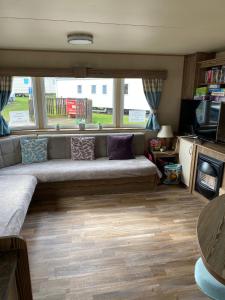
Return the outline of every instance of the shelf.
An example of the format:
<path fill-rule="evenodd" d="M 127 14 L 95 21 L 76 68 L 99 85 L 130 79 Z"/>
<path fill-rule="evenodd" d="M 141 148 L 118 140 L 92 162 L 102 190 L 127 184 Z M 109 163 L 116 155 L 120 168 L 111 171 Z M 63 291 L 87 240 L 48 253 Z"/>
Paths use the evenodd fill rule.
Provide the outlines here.
<path fill-rule="evenodd" d="M 221 83 L 217 82 L 219 83 L 213 82 L 211 83 L 200 83 L 197 85 L 202 86 L 215 85 L 225 85 L 225 82 L 219 82 Z"/>
<path fill-rule="evenodd" d="M 209 60 L 202 61 L 197 63 L 200 69 L 203 69 L 215 67 L 225 65 L 225 57 L 221 57 L 217 58 Z"/>
<path fill-rule="evenodd" d="M 162 151 L 164 152 L 158 151 L 153 151 L 153 155 L 157 158 L 164 157 L 175 157 L 179 154 L 174 150 L 168 150 L 166 151 Z"/>

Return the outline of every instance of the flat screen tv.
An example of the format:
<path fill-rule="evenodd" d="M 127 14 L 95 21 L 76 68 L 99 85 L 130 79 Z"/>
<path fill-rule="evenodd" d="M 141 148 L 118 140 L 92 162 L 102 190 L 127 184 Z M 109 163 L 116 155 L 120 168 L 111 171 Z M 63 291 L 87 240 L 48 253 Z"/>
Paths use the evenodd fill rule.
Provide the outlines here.
<path fill-rule="evenodd" d="M 204 100 L 182 100 L 181 105 L 179 132 L 180 135 L 192 135 L 196 136 L 201 139 L 214 142 L 225 142 L 225 103 L 223 102 Z"/>

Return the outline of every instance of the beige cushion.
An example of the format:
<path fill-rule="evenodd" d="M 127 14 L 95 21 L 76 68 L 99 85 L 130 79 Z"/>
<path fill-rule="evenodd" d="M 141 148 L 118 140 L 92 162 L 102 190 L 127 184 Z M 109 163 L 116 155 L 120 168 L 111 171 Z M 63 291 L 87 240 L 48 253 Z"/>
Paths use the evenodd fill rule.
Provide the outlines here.
<path fill-rule="evenodd" d="M 121 163 L 121 160 L 110 160 L 107 158 L 99 158 L 95 160 L 89 161 L 74 161 L 62 159 L 52 160 L 45 162 L 28 165 L 24 165 L 20 164 L 13 166 L 8 167 L 0 170 L 0 175 L 12 174 L 17 175 L 21 174 L 32 175 L 36 176 L 39 182 L 54 182 L 76 180 L 106 179 L 114 178 L 135 177 L 152 175 L 158 173 L 157 167 L 143 156 L 136 156 L 136 159 L 124 160 Z"/>

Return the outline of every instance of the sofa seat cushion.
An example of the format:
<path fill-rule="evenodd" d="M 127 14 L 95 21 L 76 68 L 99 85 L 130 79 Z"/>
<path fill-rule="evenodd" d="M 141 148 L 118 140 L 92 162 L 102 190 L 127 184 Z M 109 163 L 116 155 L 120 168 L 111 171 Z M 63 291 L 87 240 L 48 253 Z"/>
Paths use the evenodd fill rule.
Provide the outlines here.
<path fill-rule="evenodd" d="M 78 180 L 105 179 L 118 178 L 131 177 L 146 176 L 156 174 L 158 171 L 157 167 L 143 156 L 137 156 L 136 159 L 126 160 L 110 160 L 106 157 L 90 161 L 74 161 L 67 159 L 57 159 L 30 165 L 26 165 L 18 164 L 14 166 L 7 167 L 0 170 L 0 175 L 9 174 L 20 175 L 18 174 L 32 175 L 36 176 L 39 182 L 54 182 Z"/>
<path fill-rule="evenodd" d="M 25 175 L 7 175 L 5 176 L 0 176 L 0 236 L 13 235 L 18 235 L 24 222 L 25 217 L 37 183 L 37 179 L 33 176 Z"/>

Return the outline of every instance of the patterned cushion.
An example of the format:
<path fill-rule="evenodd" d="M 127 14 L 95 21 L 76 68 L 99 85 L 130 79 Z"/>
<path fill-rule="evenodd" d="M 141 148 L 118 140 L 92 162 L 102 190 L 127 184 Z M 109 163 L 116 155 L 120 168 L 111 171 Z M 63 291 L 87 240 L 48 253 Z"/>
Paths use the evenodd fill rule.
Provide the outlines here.
<path fill-rule="evenodd" d="M 42 162 L 47 161 L 47 149 L 48 139 L 46 138 L 21 138 L 20 140 L 22 159 L 22 164 L 29 164 L 38 162 Z"/>
<path fill-rule="evenodd" d="M 72 137 L 71 140 L 71 159 L 74 160 L 94 160 L 95 158 L 94 152 L 95 146 L 95 138 L 93 137 Z"/>

